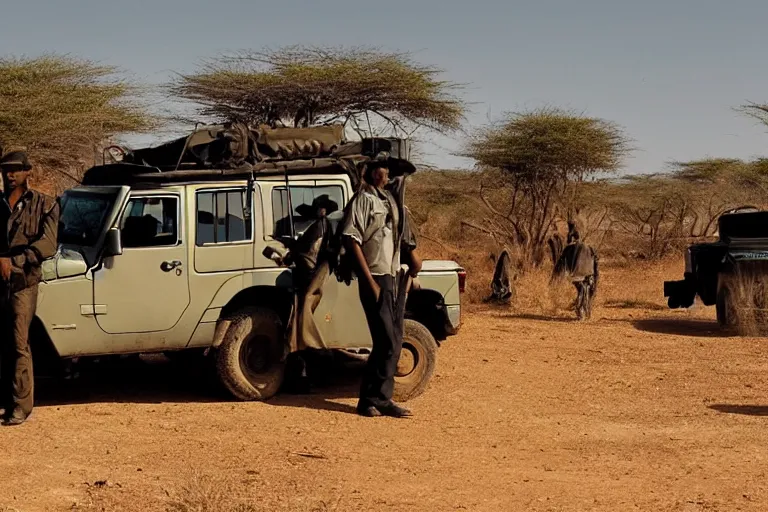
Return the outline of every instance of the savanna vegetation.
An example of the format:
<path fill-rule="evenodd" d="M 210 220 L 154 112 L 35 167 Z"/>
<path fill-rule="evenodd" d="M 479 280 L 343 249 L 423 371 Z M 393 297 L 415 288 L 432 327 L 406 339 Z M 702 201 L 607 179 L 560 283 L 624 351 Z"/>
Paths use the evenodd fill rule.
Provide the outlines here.
<path fill-rule="evenodd" d="M 715 238 L 720 214 L 741 206 L 765 207 L 768 188 L 768 158 L 749 161 L 726 158 L 670 163 L 668 168 L 637 176 L 620 172 L 634 147 L 624 128 L 613 121 L 552 107 L 508 113 L 484 127 L 469 128 L 464 118 L 469 105 L 461 97 L 461 85 L 444 79 L 443 70 L 416 61 L 411 55 L 368 48 L 294 46 L 273 50 L 243 51 L 204 61 L 195 71 L 174 77 L 164 88 L 168 97 L 193 103 L 195 122 L 243 121 L 253 125 L 292 126 L 343 123 L 351 136 L 387 135 L 428 138 L 432 132 L 455 133 L 464 141 L 457 153 L 477 162 L 474 171 L 425 170 L 413 176 L 408 199 L 423 240 L 426 255 L 455 258 L 471 270 L 491 266 L 489 255 L 509 247 L 521 271 L 548 264 L 547 241 L 556 233 L 563 234 L 567 220 L 576 221 L 583 240 L 594 246 L 610 261 L 653 260 L 676 254 L 691 241 Z M 52 54 L 34 58 L 0 58 L 0 143 L 6 150 L 26 149 L 39 170 L 37 185 L 58 192 L 77 183 L 84 169 L 101 159 L 103 150 L 120 134 L 149 131 L 171 120 L 158 118 L 142 99 L 142 87 L 123 79 L 116 68 L 72 57 Z M 768 124 L 768 105 L 750 104 L 740 107 L 743 113 Z"/>

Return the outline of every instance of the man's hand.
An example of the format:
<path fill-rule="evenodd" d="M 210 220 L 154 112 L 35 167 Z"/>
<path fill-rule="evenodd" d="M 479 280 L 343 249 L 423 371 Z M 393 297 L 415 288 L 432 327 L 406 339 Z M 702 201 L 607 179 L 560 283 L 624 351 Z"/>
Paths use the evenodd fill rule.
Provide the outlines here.
<path fill-rule="evenodd" d="M 420 272 L 422 268 L 423 261 L 416 252 L 415 248 L 414 250 L 410 251 L 408 256 L 408 265 L 409 269 L 408 274 L 413 278 L 417 277 Z"/>
<path fill-rule="evenodd" d="M 3 281 L 8 282 L 10 281 L 12 270 L 12 262 L 10 258 L 0 258 L 0 277 Z"/>
<path fill-rule="evenodd" d="M 361 247 L 352 237 L 346 237 L 345 244 L 346 248 L 354 254 L 358 268 L 361 286 L 364 278 L 378 303 L 382 291 L 371 273 Z"/>
<path fill-rule="evenodd" d="M 379 285 L 377 284 L 375 280 L 371 279 L 369 283 L 370 288 L 377 302 L 379 301 L 381 293 L 381 289 Z"/>

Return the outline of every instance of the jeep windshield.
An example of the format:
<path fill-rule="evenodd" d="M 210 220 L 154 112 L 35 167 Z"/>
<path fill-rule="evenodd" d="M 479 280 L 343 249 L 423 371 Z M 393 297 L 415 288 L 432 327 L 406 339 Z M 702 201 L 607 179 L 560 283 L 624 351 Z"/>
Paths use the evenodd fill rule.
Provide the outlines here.
<path fill-rule="evenodd" d="M 61 212 L 58 230 L 58 242 L 61 244 L 92 247 L 97 243 L 104 229 L 104 225 L 112 210 L 117 197 L 117 193 L 100 193 L 77 190 L 66 191 L 61 200 Z"/>

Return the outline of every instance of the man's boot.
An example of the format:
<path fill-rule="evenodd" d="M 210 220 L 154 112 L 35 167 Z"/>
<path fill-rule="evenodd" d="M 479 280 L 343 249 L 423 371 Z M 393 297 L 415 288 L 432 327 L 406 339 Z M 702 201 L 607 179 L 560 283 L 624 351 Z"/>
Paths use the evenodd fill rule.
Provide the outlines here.
<path fill-rule="evenodd" d="M 20 425 L 25 422 L 28 417 L 19 407 L 16 407 L 11 414 L 6 416 L 3 424 L 6 426 L 15 426 Z"/>
<path fill-rule="evenodd" d="M 375 406 L 382 415 L 387 416 L 398 418 L 402 418 L 411 417 L 412 415 L 411 411 L 405 408 L 398 405 L 393 401 L 390 401 L 385 404 L 380 406 Z"/>

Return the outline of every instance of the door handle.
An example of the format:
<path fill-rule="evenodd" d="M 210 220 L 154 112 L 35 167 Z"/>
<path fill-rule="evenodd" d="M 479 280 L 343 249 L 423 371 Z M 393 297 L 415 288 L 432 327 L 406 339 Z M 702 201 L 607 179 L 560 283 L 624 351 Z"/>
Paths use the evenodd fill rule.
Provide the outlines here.
<path fill-rule="evenodd" d="M 163 272 L 169 272 L 178 267 L 182 267 L 182 262 L 178 260 L 175 260 L 171 261 L 163 261 L 160 267 Z"/>

